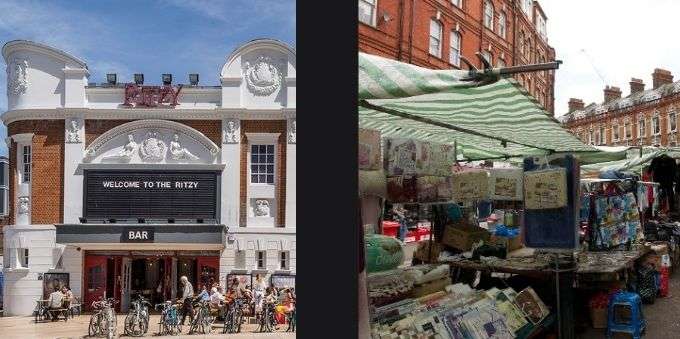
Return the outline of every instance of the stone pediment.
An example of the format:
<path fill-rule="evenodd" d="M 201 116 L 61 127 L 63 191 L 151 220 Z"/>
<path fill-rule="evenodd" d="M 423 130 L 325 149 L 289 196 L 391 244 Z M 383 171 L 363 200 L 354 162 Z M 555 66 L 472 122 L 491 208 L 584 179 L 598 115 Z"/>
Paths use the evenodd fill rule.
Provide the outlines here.
<path fill-rule="evenodd" d="M 220 148 L 202 133 L 181 123 L 172 121 L 150 119 L 152 120 L 138 120 L 118 126 L 104 133 L 91 143 L 85 151 L 83 162 L 88 163 L 171 164 L 214 164 Z"/>

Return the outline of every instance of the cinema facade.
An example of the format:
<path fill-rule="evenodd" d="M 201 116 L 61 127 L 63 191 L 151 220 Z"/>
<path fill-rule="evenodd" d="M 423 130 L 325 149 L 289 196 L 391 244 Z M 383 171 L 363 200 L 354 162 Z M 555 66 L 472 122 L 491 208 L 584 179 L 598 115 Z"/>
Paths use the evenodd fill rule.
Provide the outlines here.
<path fill-rule="evenodd" d="M 24 40 L 7 42 L 2 49 L 8 73 L 8 110 L 1 117 L 8 130 L 9 159 L 9 226 L 4 226 L 4 306 L 6 315 L 28 315 L 53 285 L 66 283 L 85 305 L 103 296 L 119 299 L 121 311 L 126 311 L 131 294 L 141 293 L 157 302 L 178 296 L 180 276 L 185 275 L 196 285 L 218 281 L 224 287 L 233 276 L 247 283 L 258 273 L 270 284 L 294 286 L 296 266 L 296 51 L 276 40 L 260 39 L 244 44 L 227 57 L 220 74 L 220 86 L 200 86 L 194 74 L 189 85 L 176 85 L 165 75 L 161 85 L 147 86 L 138 74 L 132 84 L 118 84 L 112 73 L 105 84 L 88 83 L 89 71 L 84 61 L 56 48 Z"/>

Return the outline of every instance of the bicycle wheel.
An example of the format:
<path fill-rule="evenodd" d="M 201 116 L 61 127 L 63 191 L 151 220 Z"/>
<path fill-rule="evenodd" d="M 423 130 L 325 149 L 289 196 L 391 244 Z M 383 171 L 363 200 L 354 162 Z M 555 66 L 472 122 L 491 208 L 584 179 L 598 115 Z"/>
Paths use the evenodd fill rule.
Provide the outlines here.
<path fill-rule="evenodd" d="M 99 325 L 97 319 L 97 313 L 96 313 L 91 316 L 88 328 L 88 336 L 91 337 L 98 336 L 99 334 Z"/>
<path fill-rule="evenodd" d="M 240 310 L 236 310 L 234 316 L 234 321 L 233 319 L 234 325 L 233 324 L 234 330 L 235 331 L 231 333 L 240 333 L 241 329 L 241 325 L 243 320 L 242 316 L 242 312 Z"/>

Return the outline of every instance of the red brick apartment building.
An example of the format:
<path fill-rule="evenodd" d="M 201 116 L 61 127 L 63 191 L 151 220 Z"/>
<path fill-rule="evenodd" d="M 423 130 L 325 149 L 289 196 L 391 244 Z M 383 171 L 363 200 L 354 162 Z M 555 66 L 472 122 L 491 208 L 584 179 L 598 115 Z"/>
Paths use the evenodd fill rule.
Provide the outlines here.
<path fill-rule="evenodd" d="M 641 79 L 632 78 L 630 82 L 630 94 L 622 98 L 621 88 L 613 86 L 605 86 L 603 93 L 603 102 L 599 104 L 592 103 L 584 107 L 584 103 L 581 99 L 573 98 L 569 99 L 569 111 L 560 118 L 564 126 L 586 143 L 596 145 L 653 145 L 674 147 L 678 145 L 678 117 L 677 110 L 680 106 L 680 82 L 673 82 L 672 72 L 657 68 L 652 73 L 653 84 L 651 89 L 645 90 L 645 85 Z"/>
<path fill-rule="evenodd" d="M 546 15 L 537 1 L 525 0 L 359 0 L 359 24 L 358 31 L 360 51 L 434 69 L 466 69 L 460 58 L 464 57 L 477 67 L 481 67 L 481 62 L 474 53 L 480 52 L 493 66 L 511 66 L 555 61 L 555 51 L 548 43 L 546 28 Z M 516 75 L 517 80 L 550 112 L 554 115 L 554 71 L 544 71 Z"/>

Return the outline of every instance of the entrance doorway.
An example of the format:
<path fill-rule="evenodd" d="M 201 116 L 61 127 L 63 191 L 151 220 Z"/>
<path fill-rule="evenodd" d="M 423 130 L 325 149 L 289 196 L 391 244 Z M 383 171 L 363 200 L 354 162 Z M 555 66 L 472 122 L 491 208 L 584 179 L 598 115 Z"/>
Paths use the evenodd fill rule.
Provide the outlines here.
<path fill-rule="evenodd" d="M 179 277 L 185 275 L 194 287 L 194 293 L 200 293 L 201 285 L 206 284 L 209 290 L 212 283 L 218 283 L 219 271 L 219 253 L 215 251 L 202 251 L 198 252 L 182 251 L 147 251 L 143 252 L 131 251 L 86 251 L 84 263 L 84 300 L 88 309 L 93 301 L 108 297 L 112 297 L 119 301 L 117 308 L 118 312 L 127 312 L 130 300 L 138 295 L 142 295 L 153 304 L 181 297 L 182 289 L 179 283 Z"/>

